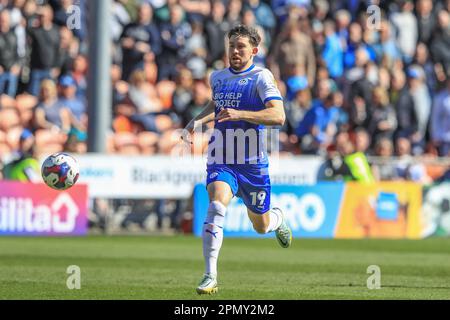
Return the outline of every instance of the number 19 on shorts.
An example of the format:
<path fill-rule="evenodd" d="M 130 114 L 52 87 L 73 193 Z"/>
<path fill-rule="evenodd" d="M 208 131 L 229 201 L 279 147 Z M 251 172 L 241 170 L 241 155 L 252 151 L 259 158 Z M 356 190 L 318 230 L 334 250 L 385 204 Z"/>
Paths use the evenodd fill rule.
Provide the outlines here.
<path fill-rule="evenodd" d="M 263 206 L 267 195 L 265 191 L 261 191 L 257 192 L 250 192 L 250 193 L 252 200 L 252 205 Z"/>

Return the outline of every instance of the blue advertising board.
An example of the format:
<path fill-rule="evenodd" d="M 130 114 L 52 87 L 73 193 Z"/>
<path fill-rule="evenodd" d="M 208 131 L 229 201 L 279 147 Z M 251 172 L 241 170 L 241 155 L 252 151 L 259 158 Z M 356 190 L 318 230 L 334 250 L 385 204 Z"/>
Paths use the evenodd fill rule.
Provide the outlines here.
<path fill-rule="evenodd" d="M 316 238 L 332 238 L 338 219 L 341 201 L 344 193 L 344 183 L 336 182 L 325 182 L 314 185 L 305 185 L 301 186 L 285 185 L 276 185 L 272 186 L 271 197 L 271 207 L 278 207 L 282 209 L 289 225 L 293 233 L 293 237 Z M 273 234 L 260 235 L 255 232 L 247 215 L 247 210 L 244 204 L 240 198 L 234 197 L 227 209 L 224 226 L 224 235 L 230 237 L 273 237 Z M 193 233 L 197 236 L 201 236 L 204 221 L 206 216 L 209 203 L 207 190 L 204 184 L 198 184 L 194 189 L 194 216 Z"/>

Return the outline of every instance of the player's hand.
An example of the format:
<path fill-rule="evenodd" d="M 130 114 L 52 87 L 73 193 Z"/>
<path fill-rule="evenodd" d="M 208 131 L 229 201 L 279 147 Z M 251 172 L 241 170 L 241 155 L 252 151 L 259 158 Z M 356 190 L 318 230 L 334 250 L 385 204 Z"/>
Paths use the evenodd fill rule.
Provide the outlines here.
<path fill-rule="evenodd" d="M 241 111 L 235 109 L 229 108 L 225 108 L 221 110 L 216 117 L 215 120 L 218 120 L 219 124 L 220 122 L 229 121 L 236 121 L 241 120 Z"/>
<path fill-rule="evenodd" d="M 184 142 L 189 144 L 193 144 L 192 137 L 192 132 L 194 131 L 186 128 L 181 131 L 180 139 Z"/>

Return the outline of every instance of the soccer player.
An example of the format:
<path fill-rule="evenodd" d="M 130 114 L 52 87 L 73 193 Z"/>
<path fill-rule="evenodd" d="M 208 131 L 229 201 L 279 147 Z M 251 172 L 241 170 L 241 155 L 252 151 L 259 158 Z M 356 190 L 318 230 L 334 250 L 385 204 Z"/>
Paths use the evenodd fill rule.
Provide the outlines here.
<path fill-rule="evenodd" d="M 228 56 L 230 67 L 213 72 L 210 77 L 210 85 L 213 90 L 212 99 L 201 113 L 186 126 L 183 139 L 189 141 L 189 133 L 210 121 L 214 121 L 214 132 L 208 144 L 207 187 L 210 202 L 203 230 L 203 253 L 205 261 L 205 272 L 196 290 L 200 294 L 211 294 L 217 292 L 217 261 L 223 238 L 223 227 L 227 206 L 234 195 L 242 198 L 255 231 L 261 234 L 274 232 L 279 243 L 284 249 L 291 245 L 292 233 L 285 221 L 282 211 L 278 208 L 270 208 L 270 195 L 271 187 L 268 172 L 268 159 L 264 142 L 264 125 L 283 125 L 285 118 L 283 101 L 272 74 L 269 70 L 254 65 L 253 60 L 257 53 L 261 38 L 255 29 L 247 26 L 240 25 L 231 29 L 228 34 L 229 45 Z"/>

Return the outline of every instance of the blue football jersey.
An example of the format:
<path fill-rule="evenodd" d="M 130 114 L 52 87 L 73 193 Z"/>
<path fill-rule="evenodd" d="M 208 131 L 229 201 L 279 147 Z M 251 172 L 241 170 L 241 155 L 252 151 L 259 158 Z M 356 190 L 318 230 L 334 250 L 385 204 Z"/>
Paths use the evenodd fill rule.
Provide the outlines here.
<path fill-rule="evenodd" d="M 265 103 L 271 100 L 282 100 L 281 94 L 277 87 L 272 73 L 267 69 L 253 65 L 245 70 L 238 73 L 230 68 L 214 71 L 210 77 L 210 85 L 212 89 L 212 99 L 215 104 L 215 116 L 224 108 L 232 108 L 240 110 L 257 111 L 265 109 Z M 216 120 L 214 132 L 209 142 L 208 151 L 208 164 L 250 164 L 267 163 L 266 134 L 265 126 L 251 123 L 246 121 L 225 121 L 220 123 Z"/>

